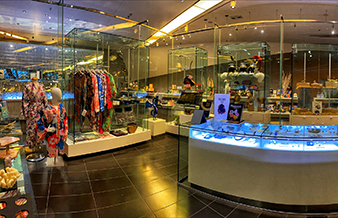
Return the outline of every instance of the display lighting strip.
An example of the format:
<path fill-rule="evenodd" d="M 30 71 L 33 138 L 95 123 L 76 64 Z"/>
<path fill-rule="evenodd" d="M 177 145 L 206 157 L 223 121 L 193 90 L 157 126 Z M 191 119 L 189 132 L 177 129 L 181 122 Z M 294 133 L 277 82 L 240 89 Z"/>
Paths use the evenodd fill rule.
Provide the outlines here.
<path fill-rule="evenodd" d="M 165 35 L 175 30 L 199 15 L 223 1 L 224 0 L 200 0 L 185 11 L 179 15 L 161 29 L 161 33 L 160 31 L 157 32 L 146 41 L 150 44 L 151 44 L 155 42 L 160 38 Z"/>
<path fill-rule="evenodd" d="M 17 39 L 23 40 L 28 42 L 29 41 L 28 38 L 22 37 L 17 35 L 2 31 L 0 31 L 0 34 L 6 36 L 11 37 Z"/>

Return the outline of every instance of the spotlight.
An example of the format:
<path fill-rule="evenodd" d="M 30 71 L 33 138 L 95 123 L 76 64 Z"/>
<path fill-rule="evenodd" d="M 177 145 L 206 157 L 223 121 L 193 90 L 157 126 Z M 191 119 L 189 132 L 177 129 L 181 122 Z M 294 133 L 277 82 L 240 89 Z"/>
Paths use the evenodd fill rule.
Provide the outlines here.
<path fill-rule="evenodd" d="M 264 30 L 261 30 L 261 33 L 264 33 Z"/>
<path fill-rule="evenodd" d="M 333 29 L 331 33 L 332 33 L 333 36 L 335 33 L 335 31 Z"/>
<path fill-rule="evenodd" d="M 235 9 L 236 5 L 236 0 L 231 0 L 230 5 L 231 9 Z"/>
<path fill-rule="evenodd" d="M 13 46 L 11 43 L 10 45 L 11 49 Z"/>
<path fill-rule="evenodd" d="M 230 34 L 229 32 L 229 36 L 232 36 L 231 32 Z"/>
<path fill-rule="evenodd" d="M 256 30 L 257 28 L 255 25 L 254 29 Z"/>

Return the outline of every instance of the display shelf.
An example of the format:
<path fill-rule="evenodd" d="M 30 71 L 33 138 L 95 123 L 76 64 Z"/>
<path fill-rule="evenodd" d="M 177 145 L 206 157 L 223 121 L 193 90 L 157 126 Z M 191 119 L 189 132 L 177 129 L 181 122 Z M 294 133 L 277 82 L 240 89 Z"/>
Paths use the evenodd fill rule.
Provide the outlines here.
<path fill-rule="evenodd" d="M 135 133 L 130 134 L 123 136 L 119 136 L 117 137 L 113 136 L 109 138 L 97 139 L 90 140 L 78 142 L 74 143 L 74 141 L 68 138 L 65 144 L 65 154 L 69 157 L 74 157 L 89 154 L 100 152 L 113 149 L 124 147 L 129 145 L 147 141 L 151 139 L 151 131 L 140 127 L 138 127 Z M 125 131 L 125 129 L 121 129 L 119 130 Z"/>
<path fill-rule="evenodd" d="M 298 103 L 298 97 L 292 98 L 288 98 L 272 97 L 267 97 L 269 103 L 279 101 L 290 103 L 291 103 L 292 99 L 294 103 Z"/>

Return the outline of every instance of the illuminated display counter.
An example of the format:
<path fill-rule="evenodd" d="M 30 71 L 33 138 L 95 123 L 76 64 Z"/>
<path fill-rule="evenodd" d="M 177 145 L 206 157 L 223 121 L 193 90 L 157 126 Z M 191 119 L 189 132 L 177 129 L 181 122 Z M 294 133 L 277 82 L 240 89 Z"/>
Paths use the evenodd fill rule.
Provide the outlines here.
<path fill-rule="evenodd" d="M 333 208 L 338 209 L 338 175 L 335 171 L 338 167 L 338 141 L 337 126 L 312 126 L 253 124 L 249 123 L 235 124 L 217 120 L 209 120 L 207 123 L 190 126 L 189 143 L 188 176 L 188 181 L 193 184 L 236 199 L 244 199 L 256 206 L 265 203 L 274 209 L 276 205 L 283 205 L 286 211 L 289 205 L 293 205 L 290 210 L 300 212 L 315 211 L 320 204 L 321 210 L 327 211 L 326 206 L 330 205 Z M 301 207 L 292 207 L 296 205 Z"/>

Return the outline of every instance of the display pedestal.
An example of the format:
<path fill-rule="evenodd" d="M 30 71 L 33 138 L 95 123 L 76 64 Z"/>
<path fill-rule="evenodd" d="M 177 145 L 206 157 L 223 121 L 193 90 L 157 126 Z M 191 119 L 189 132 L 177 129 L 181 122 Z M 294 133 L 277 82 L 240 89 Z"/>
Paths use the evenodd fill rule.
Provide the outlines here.
<path fill-rule="evenodd" d="M 64 166 L 64 162 L 62 156 L 59 156 L 55 158 L 49 158 L 48 156 L 46 163 L 45 162 L 46 167 L 62 167 Z"/>
<path fill-rule="evenodd" d="M 123 136 L 107 138 L 76 142 L 74 145 L 74 142 L 68 138 L 65 147 L 65 153 L 68 157 L 72 157 L 89 154 L 100 152 L 104 151 L 118 148 L 134 144 L 150 140 L 151 138 L 151 131 L 143 128 L 139 126 L 135 133 L 130 134 Z"/>
<path fill-rule="evenodd" d="M 177 124 L 176 126 L 174 121 L 172 122 L 167 122 L 166 125 L 166 132 L 169 133 L 177 135 L 179 134 L 178 131 L 178 126 Z"/>
<path fill-rule="evenodd" d="M 159 119 L 158 117 L 155 121 L 153 118 L 148 118 L 150 119 L 145 119 L 144 118 L 143 123 L 148 123 L 148 129 L 152 130 L 151 131 L 151 135 L 153 136 L 162 135 L 160 134 L 165 134 L 166 130 L 166 121 L 163 119 Z"/>
<path fill-rule="evenodd" d="M 191 115 L 181 114 L 180 117 L 180 124 L 183 124 L 191 121 L 193 115 Z"/>
<path fill-rule="evenodd" d="M 270 112 L 261 112 L 247 111 L 243 111 L 242 116 L 242 120 L 246 121 L 244 122 L 255 123 L 259 123 L 270 124 L 271 118 Z"/>

